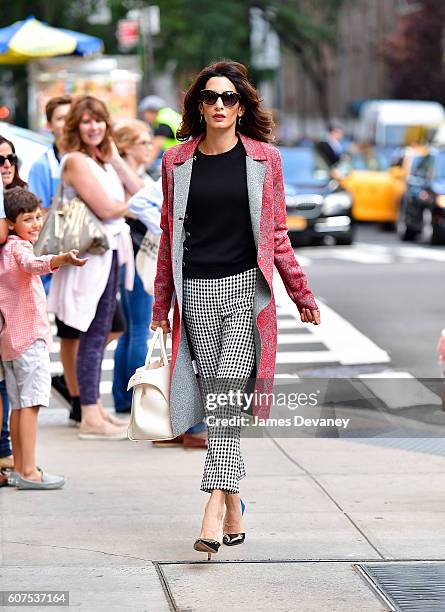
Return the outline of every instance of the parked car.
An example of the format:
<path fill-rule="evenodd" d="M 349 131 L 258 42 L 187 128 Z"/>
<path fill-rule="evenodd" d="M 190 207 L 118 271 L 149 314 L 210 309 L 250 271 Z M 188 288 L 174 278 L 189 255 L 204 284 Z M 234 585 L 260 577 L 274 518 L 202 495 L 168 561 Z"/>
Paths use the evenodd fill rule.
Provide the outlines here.
<path fill-rule="evenodd" d="M 286 201 L 288 234 L 293 245 L 320 243 L 352 244 L 353 240 L 353 230 L 351 214 L 352 202 L 352 197 L 337 181 L 332 178 L 329 167 L 313 146 L 303 146 L 301 147 L 279 147 L 282 161 Z"/>
<path fill-rule="evenodd" d="M 394 227 L 398 217 L 400 202 L 406 187 L 404 170 L 401 166 L 391 165 L 396 162 L 391 150 L 353 145 L 352 149 L 337 166 L 336 170 L 339 174 L 341 184 L 353 195 L 352 217 L 358 221 L 376 222 Z"/>
<path fill-rule="evenodd" d="M 0 135 L 11 141 L 14 145 L 19 159 L 20 176 L 26 181 L 28 177 L 30 169 L 33 163 L 45 152 L 52 142 L 51 137 L 42 135 L 27 129 L 23 128 L 4 122 L 0 122 Z"/>
<path fill-rule="evenodd" d="M 413 165 L 407 181 L 407 188 L 401 203 L 399 219 L 397 225 L 397 230 L 400 238 L 405 241 L 411 241 L 419 239 L 435 245 L 445 244 L 445 148 L 439 149 L 430 149 L 429 153 L 417 159 Z"/>

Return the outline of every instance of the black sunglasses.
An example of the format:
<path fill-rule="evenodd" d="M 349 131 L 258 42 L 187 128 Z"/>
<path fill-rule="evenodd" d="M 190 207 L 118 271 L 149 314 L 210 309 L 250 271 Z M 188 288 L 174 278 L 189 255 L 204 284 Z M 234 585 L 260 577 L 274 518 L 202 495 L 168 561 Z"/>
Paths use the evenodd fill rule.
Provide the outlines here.
<path fill-rule="evenodd" d="M 0 167 L 3 167 L 6 161 L 7 159 L 12 166 L 16 166 L 18 162 L 18 158 L 16 154 L 9 154 L 6 156 L 0 155 Z"/>
<path fill-rule="evenodd" d="M 236 92 L 232 91 L 226 91 L 219 93 L 209 89 L 203 89 L 200 93 L 202 102 L 209 105 L 213 105 L 217 102 L 218 98 L 221 98 L 224 107 L 233 107 L 240 99 L 240 94 Z"/>

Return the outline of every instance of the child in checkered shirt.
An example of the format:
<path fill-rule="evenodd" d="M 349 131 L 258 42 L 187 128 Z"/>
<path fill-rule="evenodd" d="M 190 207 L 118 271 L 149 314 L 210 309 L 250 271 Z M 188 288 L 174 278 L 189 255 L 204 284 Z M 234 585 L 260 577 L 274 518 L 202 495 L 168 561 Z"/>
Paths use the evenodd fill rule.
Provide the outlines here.
<path fill-rule="evenodd" d="M 4 318 L 4 325 L 0 335 L 0 348 L 11 411 L 10 426 L 14 460 L 14 473 L 10 480 L 20 489 L 54 489 L 63 486 L 65 477 L 48 474 L 36 467 L 35 452 L 38 414 L 40 406 L 48 406 L 51 386 L 49 349 L 51 334 L 46 305 L 46 298 L 40 275 L 55 271 L 63 265 L 83 266 L 87 260 L 78 257 L 78 252 L 74 250 L 58 255 L 34 256 L 33 245 L 37 240 L 42 226 L 42 214 L 38 197 L 23 188 L 16 187 L 5 192 L 5 213 L 10 234 L 5 244 L 0 250 L 0 311 Z"/>

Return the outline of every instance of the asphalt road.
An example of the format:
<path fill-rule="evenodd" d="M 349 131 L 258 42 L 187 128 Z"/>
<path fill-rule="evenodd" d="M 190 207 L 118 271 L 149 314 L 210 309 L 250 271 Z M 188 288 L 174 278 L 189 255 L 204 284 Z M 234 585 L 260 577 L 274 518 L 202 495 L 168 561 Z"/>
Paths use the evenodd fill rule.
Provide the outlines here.
<path fill-rule="evenodd" d="M 355 244 L 351 247 L 296 247 L 295 252 L 307 272 L 312 290 L 333 309 L 390 355 L 392 369 L 407 370 L 417 378 L 435 378 L 441 375 L 437 361 L 436 346 L 441 329 L 445 327 L 445 284 L 444 280 L 445 248 L 401 242 L 394 233 L 382 232 L 376 225 L 358 225 Z"/>

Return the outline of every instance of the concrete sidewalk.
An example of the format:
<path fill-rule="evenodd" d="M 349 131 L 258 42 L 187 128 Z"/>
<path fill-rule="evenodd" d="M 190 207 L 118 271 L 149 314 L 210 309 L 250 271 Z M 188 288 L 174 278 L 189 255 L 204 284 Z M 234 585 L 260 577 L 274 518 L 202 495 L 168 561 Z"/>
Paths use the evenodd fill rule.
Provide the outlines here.
<path fill-rule="evenodd" d="M 71 607 L 87 611 L 225 611 L 233 608 L 241 612 L 274 611 L 374 612 L 391 609 L 377 598 L 353 566 L 359 562 L 445 560 L 444 516 L 445 500 L 445 457 L 336 439 L 245 439 L 242 443 L 248 476 L 242 483 L 242 494 L 246 504 L 245 524 L 247 535 L 245 545 L 231 548 L 223 546 L 209 563 L 191 547 L 199 531 L 202 510 L 208 495 L 199 491 L 204 455 L 202 451 L 154 447 L 149 443 L 79 441 L 74 428 L 48 421 L 39 431 L 38 462 L 49 471 L 66 474 L 67 483 L 61 491 L 20 491 L 10 488 L 0 490 L 1 590 L 69 590 Z"/>

